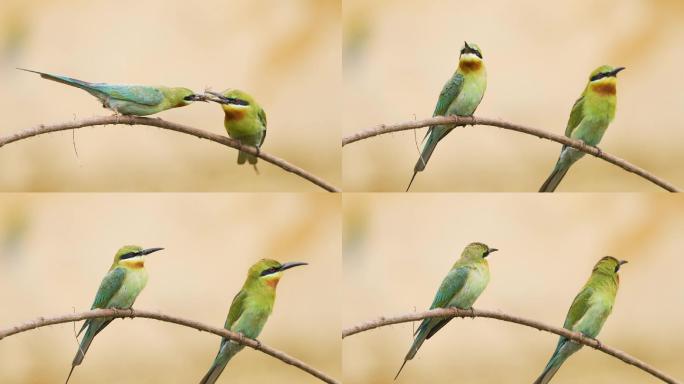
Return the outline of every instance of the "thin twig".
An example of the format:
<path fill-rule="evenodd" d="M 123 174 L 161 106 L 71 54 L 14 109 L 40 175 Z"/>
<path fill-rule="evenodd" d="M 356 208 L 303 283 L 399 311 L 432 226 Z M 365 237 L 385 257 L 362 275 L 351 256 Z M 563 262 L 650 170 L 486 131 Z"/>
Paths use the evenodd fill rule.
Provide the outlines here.
<path fill-rule="evenodd" d="M 672 384 L 682 384 L 679 381 L 659 370 L 621 351 L 606 345 L 598 340 L 587 337 L 579 333 L 570 331 L 564 328 L 547 325 L 538 321 L 524 318 L 496 311 L 476 309 L 440 308 L 418 313 L 413 313 L 391 317 L 381 317 L 375 320 L 365 322 L 342 330 L 342 338 L 380 327 L 395 324 L 415 321 L 427 318 L 446 317 L 481 317 L 495 319 L 518 324 L 559 335 L 579 343 L 592 347 L 651 374 L 664 382 Z"/>
<path fill-rule="evenodd" d="M 82 120 L 50 125 L 41 125 L 31 128 L 0 138 L 0 147 L 21 140 L 42 134 L 91 126 L 98 126 L 119 124 L 126 125 L 147 125 L 178 132 L 209 140 L 256 156 L 289 172 L 297 175 L 330 192 L 340 192 L 339 188 L 308 172 L 283 160 L 251 146 L 242 145 L 239 141 L 223 136 L 181 124 L 155 118 L 133 116 L 117 115 L 88 118 Z"/>
<path fill-rule="evenodd" d="M 671 192 L 680 192 L 680 190 L 672 184 L 641 168 L 630 163 L 625 160 L 605 152 L 596 147 L 588 145 L 581 141 L 569 138 L 565 136 L 552 133 L 537 129 L 490 118 L 472 117 L 450 116 L 446 117 L 438 117 L 389 125 L 383 124 L 343 138 L 342 146 L 365 139 L 388 133 L 414 129 L 427 126 L 445 124 L 450 124 L 456 126 L 479 125 L 492 126 L 515 131 L 557 142 L 602 159 L 619 167 L 628 172 L 633 173 Z"/>
<path fill-rule="evenodd" d="M 147 318 L 175 324 L 214 334 L 231 340 L 267 354 L 285 363 L 296 367 L 327 383 L 334 384 L 339 384 L 339 382 L 320 371 L 299 360 L 273 348 L 269 347 L 258 341 L 233 332 L 194 321 L 151 311 L 134 309 L 97 309 L 79 313 L 75 313 L 47 318 L 43 317 L 9 328 L 0 331 L 0 339 L 20 333 L 47 326 L 94 318 Z"/>

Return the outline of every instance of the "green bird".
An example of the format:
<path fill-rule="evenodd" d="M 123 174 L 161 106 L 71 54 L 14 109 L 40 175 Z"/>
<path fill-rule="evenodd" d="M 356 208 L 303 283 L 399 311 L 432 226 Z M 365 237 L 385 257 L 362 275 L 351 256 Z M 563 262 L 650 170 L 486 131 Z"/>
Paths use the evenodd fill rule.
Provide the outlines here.
<path fill-rule="evenodd" d="M 619 277 L 618 272 L 621 266 L 628 262 L 607 256 L 599 260 L 595 266 L 587 282 L 573 301 L 567 314 L 563 327 L 571 331 L 579 332 L 588 337 L 595 339 L 612 310 L 619 285 Z M 581 348 L 582 344 L 561 337 L 553 354 L 542 373 L 533 384 L 547 384 L 567 358 Z"/>
<path fill-rule="evenodd" d="M 453 75 L 444 86 L 441 92 L 434 111 L 433 116 L 448 116 L 452 115 L 465 116 L 472 116 L 483 97 L 487 86 L 486 73 L 481 50 L 477 45 L 465 42 L 460 54 L 458 67 Z M 425 169 L 426 165 L 437 145 L 454 127 L 453 125 L 438 125 L 430 127 L 424 138 L 420 157 L 414 167 L 414 172 L 406 191 L 408 191 L 417 174 Z"/>
<path fill-rule="evenodd" d="M 456 261 L 447 275 L 443 280 L 429 309 L 454 307 L 462 309 L 469 309 L 488 285 L 490 278 L 489 266 L 486 257 L 491 253 L 498 250 L 482 243 L 475 242 L 466 246 L 461 255 L 460 259 Z M 413 359 L 425 340 L 430 338 L 453 318 L 434 318 L 424 319 L 414 334 L 415 338 L 412 345 L 395 377 L 397 378 L 407 361 Z"/>
<path fill-rule="evenodd" d="M 242 288 L 233 299 L 224 327 L 226 329 L 243 335 L 248 338 L 254 339 L 258 337 L 272 311 L 275 299 L 276 288 L 284 270 L 307 264 L 303 262 L 290 262 L 281 264 L 275 260 L 263 259 L 251 266 Z M 232 357 L 243 349 L 243 345 L 224 338 L 221 342 L 219 350 L 211 367 L 199 383 L 204 384 L 215 383 Z"/>
<path fill-rule="evenodd" d="M 144 257 L 163 248 L 157 248 L 143 249 L 138 246 L 123 246 L 116 254 L 109 271 L 103 279 L 98 290 L 91 309 L 106 308 L 127 309 L 131 308 L 137 297 L 145 286 L 148 279 L 148 274 L 144 267 Z M 75 367 L 81 364 L 87 351 L 96 335 L 110 323 L 113 319 L 94 318 L 85 321 L 77 336 L 86 331 L 76 355 L 73 360 L 71 369 L 67 378 L 67 384 Z"/>
<path fill-rule="evenodd" d="M 626 68 L 603 65 L 594 70 L 590 75 L 588 83 L 579 99 L 574 104 L 565 131 L 565 136 L 573 139 L 580 140 L 588 145 L 597 146 L 600 142 L 608 126 L 614 120 L 616 105 L 616 96 L 617 74 Z M 571 147 L 563 146 L 558 160 L 551 174 L 540 188 L 539 192 L 553 192 L 566 174 L 572 164 L 573 164 L 586 154 Z"/>
<path fill-rule="evenodd" d="M 237 89 L 229 89 L 221 93 L 207 91 L 207 93 L 217 97 L 218 99 L 207 98 L 221 104 L 225 115 L 224 122 L 225 129 L 230 137 L 238 141 L 242 144 L 253 146 L 259 150 L 266 139 L 267 121 L 265 112 L 261 106 L 256 102 L 254 98 L 245 92 Z M 257 157 L 253 155 L 240 151 L 237 160 L 237 164 L 243 164 L 247 161 L 254 166 L 255 170 L 258 171 L 256 167 Z"/>
<path fill-rule="evenodd" d="M 16 68 L 21 70 L 38 74 L 43 78 L 51 80 L 84 90 L 99 99 L 103 107 L 111 110 L 118 114 L 127 115 L 144 116 L 154 114 L 168 109 L 186 106 L 195 101 L 206 101 L 204 96 L 195 94 L 191 89 L 176 87 L 132 85 L 122 85 L 102 83 L 91 83 L 68 77 L 35 71 L 21 68 Z"/>

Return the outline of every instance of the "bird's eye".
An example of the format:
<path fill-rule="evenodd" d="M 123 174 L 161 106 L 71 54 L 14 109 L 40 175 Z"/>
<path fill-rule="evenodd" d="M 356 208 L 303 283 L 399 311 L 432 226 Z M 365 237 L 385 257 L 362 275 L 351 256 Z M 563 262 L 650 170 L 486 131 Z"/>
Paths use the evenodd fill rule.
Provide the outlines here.
<path fill-rule="evenodd" d="M 138 253 L 136 252 L 130 252 L 125 254 L 120 257 L 120 260 L 123 260 L 131 258 L 138 256 Z"/>
<path fill-rule="evenodd" d="M 608 73 L 603 72 L 595 75 L 590 78 L 590 81 L 595 81 L 600 79 L 609 75 Z"/>
<path fill-rule="evenodd" d="M 273 268 L 269 268 L 261 272 L 260 276 L 264 276 L 277 272 L 279 269 L 275 267 L 271 267 Z"/>

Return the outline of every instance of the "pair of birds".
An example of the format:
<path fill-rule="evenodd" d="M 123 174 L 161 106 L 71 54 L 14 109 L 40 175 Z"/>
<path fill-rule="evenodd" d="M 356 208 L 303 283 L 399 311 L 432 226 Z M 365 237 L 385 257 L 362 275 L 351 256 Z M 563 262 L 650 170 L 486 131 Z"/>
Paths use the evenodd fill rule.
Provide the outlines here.
<path fill-rule="evenodd" d="M 584 90 L 573 106 L 565 131 L 565 136 L 581 141 L 594 147 L 599 144 L 608 126 L 615 116 L 617 74 L 625 68 L 602 65 L 593 71 Z M 437 101 L 433 116 L 472 116 L 484 95 L 486 88 L 486 71 L 481 50 L 477 45 L 466 43 L 460 52 L 458 68 L 444 86 Z M 571 147 L 564 146 L 553 170 L 538 192 L 553 192 L 557 187 L 571 166 L 586 154 Z M 415 165 L 413 175 L 405 191 L 409 190 L 418 172 L 423 171 L 439 141 L 454 129 L 454 125 L 438 125 L 430 127 L 423 141 L 420 157 Z"/>
<path fill-rule="evenodd" d="M 224 125 L 229 136 L 242 144 L 253 146 L 259 150 L 265 140 L 267 123 L 266 115 L 263 109 L 250 95 L 243 91 L 236 89 L 229 89 L 221 93 L 208 91 L 203 95 L 197 94 L 188 88 L 176 87 L 133 85 L 122 85 L 103 83 L 92 83 L 64 76 L 18 68 L 18 69 L 38 74 L 43 78 L 58 82 L 84 90 L 99 99 L 104 107 L 112 110 L 116 113 L 124 115 L 145 116 L 157 113 L 168 109 L 186 106 L 196 101 L 212 101 L 221 104 L 225 114 Z M 240 151 L 238 155 L 238 165 L 248 162 L 254 166 L 256 171 L 257 156 Z"/>
<path fill-rule="evenodd" d="M 578 332 L 590 338 L 596 338 L 612 309 L 619 285 L 619 268 L 627 262 L 610 256 L 605 256 L 596 263 L 588 280 L 574 299 L 567 314 L 563 327 L 571 331 Z M 489 267 L 486 257 L 498 250 L 476 242 L 468 245 L 442 282 L 429 309 L 453 307 L 464 309 L 470 309 L 476 300 L 485 289 L 490 279 Z M 544 384 L 548 383 L 568 357 L 579 350 L 583 345 L 561 336 L 555 350 L 543 371 L 533 384 Z M 396 375 L 395 380 L 408 360 L 413 359 L 425 340 L 429 339 L 453 318 L 425 318 L 416 331 L 413 343 Z"/>
<path fill-rule="evenodd" d="M 225 329 L 252 339 L 258 337 L 273 309 L 276 287 L 285 270 L 307 264 L 303 262 L 280 263 L 274 260 L 262 259 L 250 267 L 242 288 L 233 299 L 224 325 Z M 109 271 L 103 279 L 90 309 L 104 308 L 130 309 L 147 283 L 148 275 L 144 265 L 146 255 L 162 250 L 164 248 L 154 248 L 144 249 L 138 246 L 123 246 L 116 254 Z M 202 384 L 210 384 L 216 382 L 231 358 L 243 349 L 243 345 L 224 338 L 212 365 L 200 382 Z M 75 367 L 81 364 L 95 336 L 105 328 L 113 319 L 102 318 L 86 319 L 77 336 L 85 330 L 85 334 L 79 346 L 66 382 L 68 383 Z"/>

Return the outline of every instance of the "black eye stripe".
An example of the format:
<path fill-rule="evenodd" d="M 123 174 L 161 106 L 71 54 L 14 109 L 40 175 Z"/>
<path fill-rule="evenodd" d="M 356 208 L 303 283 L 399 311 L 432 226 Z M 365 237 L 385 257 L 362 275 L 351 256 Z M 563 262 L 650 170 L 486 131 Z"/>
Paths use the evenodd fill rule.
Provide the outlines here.
<path fill-rule="evenodd" d="M 273 268 L 269 268 L 261 272 L 260 276 L 265 276 L 279 271 L 279 268 L 277 267 L 271 267 Z"/>
<path fill-rule="evenodd" d="M 482 59 L 482 57 L 481 53 L 477 50 L 473 48 L 468 47 L 464 47 L 461 51 L 461 54 L 472 53 L 474 54 L 481 59 Z"/>
<path fill-rule="evenodd" d="M 602 78 L 611 76 L 611 73 L 609 72 L 604 72 L 597 74 L 591 77 L 590 80 L 590 81 L 594 81 Z"/>
<path fill-rule="evenodd" d="M 120 259 L 121 260 L 132 258 L 137 256 L 140 254 L 137 252 L 130 252 L 121 256 Z"/>

